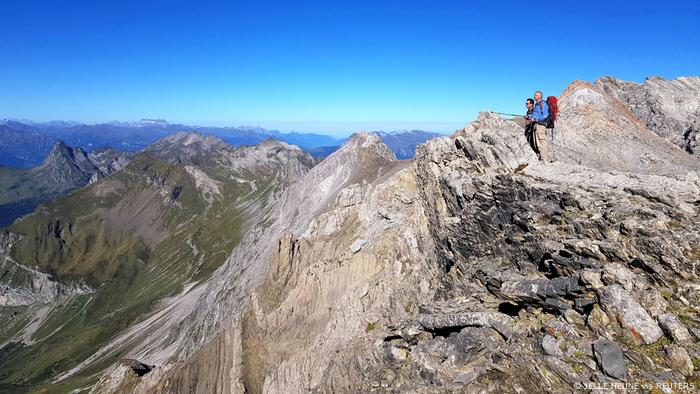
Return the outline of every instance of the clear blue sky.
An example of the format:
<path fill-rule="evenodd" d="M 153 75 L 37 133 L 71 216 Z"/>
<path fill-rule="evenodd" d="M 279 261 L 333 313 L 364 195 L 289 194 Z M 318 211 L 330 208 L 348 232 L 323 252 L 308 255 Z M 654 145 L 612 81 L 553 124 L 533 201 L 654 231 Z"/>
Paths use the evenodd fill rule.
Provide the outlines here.
<path fill-rule="evenodd" d="M 6 0 L 0 1 L 0 118 L 24 118 L 40 121 L 56 119 L 90 122 L 139 119 L 143 117 L 164 118 L 172 122 L 225 125 L 251 124 L 274 128 L 346 134 L 360 128 L 385 130 L 419 128 L 447 132 L 462 126 L 484 109 L 521 112 L 523 99 L 539 88 L 547 94 L 558 94 L 574 79 L 592 80 L 604 74 L 628 80 L 643 81 L 646 75 L 670 77 L 700 74 L 700 5 L 694 1 L 585 1 L 482 2 L 454 1 L 349 1 L 334 5 L 329 1 L 268 2 L 264 1 L 111 1 L 54 1 Z"/>

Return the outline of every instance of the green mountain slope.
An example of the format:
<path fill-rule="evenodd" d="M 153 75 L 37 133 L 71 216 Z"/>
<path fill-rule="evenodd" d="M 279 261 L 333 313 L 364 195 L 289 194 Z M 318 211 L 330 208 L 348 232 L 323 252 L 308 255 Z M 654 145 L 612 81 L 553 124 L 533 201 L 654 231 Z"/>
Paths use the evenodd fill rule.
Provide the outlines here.
<path fill-rule="evenodd" d="M 0 391 L 23 392 L 31 389 L 63 392 L 91 384 L 104 366 L 119 360 L 123 352 L 116 352 L 58 384 L 51 384 L 56 376 L 73 368 L 125 329 L 145 318 L 163 298 L 173 296 L 210 277 L 213 271 L 223 263 L 239 240 L 246 224 L 287 181 L 296 172 L 306 170 L 313 160 L 302 152 L 277 143 L 266 147 L 234 148 L 225 144 L 213 151 L 200 150 L 172 165 L 167 160 L 182 141 L 171 141 L 173 146 L 137 155 L 127 167 L 111 176 L 43 206 L 8 228 L 10 232 L 21 236 L 8 253 L 0 256 L 16 266 L 35 268 L 66 288 L 87 288 L 92 290 L 66 295 L 58 294 L 57 302 L 46 304 L 24 302 L 19 294 L 43 291 L 32 287 L 34 277 L 28 274 L 23 282 L 8 269 L 0 270 L 0 283 L 9 287 L 16 305 L 0 306 L 0 317 L 7 327 L 0 338 Z M 200 135 L 188 135 L 189 139 L 200 140 Z"/>

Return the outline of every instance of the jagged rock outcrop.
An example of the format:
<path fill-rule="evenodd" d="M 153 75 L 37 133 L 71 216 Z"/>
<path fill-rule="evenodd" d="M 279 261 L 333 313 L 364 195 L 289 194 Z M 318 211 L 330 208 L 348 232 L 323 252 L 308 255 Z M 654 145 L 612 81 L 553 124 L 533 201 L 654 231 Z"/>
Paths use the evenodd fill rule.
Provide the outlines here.
<path fill-rule="evenodd" d="M 680 77 L 669 81 L 659 77 L 650 77 L 642 84 L 622 81 L 612 77 L 602 77 L 595 82 L 595 86 L 610 94 L 621 101 L 651 130 L 689 152 L 695 154 L 700 148 L 700 77 Z"/>
<path fill-rule="evenodd" d="M 128 156 L 121 152 L 107 148 L 98 150 L 89 154 L 79 147 L 71 148 L 60 140 L 39 167 L 34 168 L 30 171 L 32 177 L 41 179 L 43 187 L 51 187 L 74 188 L 83 186 L 91 181 L 104 177 L 124 167 L 129 161 Z"/>
<path fill-rule="evenodd" d="M 697 159 L 680 151 L 668 140 L 649 130 L 643 121 L 614 96 L 597 87 L 582 81 L 575 81 L 560 95 L 560 115 L 551 143 L 555 151 L 555 160 L 573 164 L 579 164 L 599 170 L 627 172 L 646 175 L 685 175 L 684 171 L 697 165 Z"/>
<path fill-rule="evenodd" d="M 59 385 L 117 355 L 154 367 L 140 378 L 118 361 L 102 371 L 94 392 L 371 392 L 551 392 L 558 393 L 618 382 L 694 384 L 698 378 L 692 362 L 700 356 L 700 291 L 696 269 L 700 256 L 700 161 L 655 132 L 617 97 L 599 86 L 577 80 L 560 97 L 560 117 L 550 148 L 555 163 L 539 163 L 517 123 L 486 113 L 451 137 L 437 138 L 419 146 L 413 161 L 398 161 L 377 136 L 358 132 L 343 147 L 309 170 L 296 172 L 262 202 L 248 205 L 253 213 L 241 238 L 224 263 L 210 277 L 160 301 L 156 310 L 128 327 L 74 367 L 53 378 Z M 279 146 L 263 144 L 252 157 L 278 158 Z M 197 188 L 215 196 L 215 186 L 202 177 Z"/>
<path fill-rule="evenodd" d="M 94 172 L 89 183 L 93 183 L 102 178 L 122 169 L 128 165 L 130 161 L 129 157 L 122 152 L 111 148 L 101 148 L 89 153 L 88 156 L 89 160 L 94 164 L 98 171 Z"/>
<path fill-rule="evenodd" d="M 164 159 L 171 164 L 180 163 L 187 163 L 191 162 L 193 158 L 204 158 L 208 154 L 217 154 L 222 151 L 234 148 L 219 138 L 211 135 L 206 136 L 200 133 L 190 132 L 180 132 L 165 137 L 159 140 L 145 149 L 145 151 L 150 152 Z"/>
<path fill-rule="evenodd" d="M 84 283 L 78 283 L 64 284 L 57 281 L 49 275 L 37 269 L 24 266 L 5 254 L 0 253 L 0 287 L 0 306 L 21 306 L 41 304 L 46 304 L 63 301 L 77 295 L 86 294 L 93 292 L 92 288 Z"/>

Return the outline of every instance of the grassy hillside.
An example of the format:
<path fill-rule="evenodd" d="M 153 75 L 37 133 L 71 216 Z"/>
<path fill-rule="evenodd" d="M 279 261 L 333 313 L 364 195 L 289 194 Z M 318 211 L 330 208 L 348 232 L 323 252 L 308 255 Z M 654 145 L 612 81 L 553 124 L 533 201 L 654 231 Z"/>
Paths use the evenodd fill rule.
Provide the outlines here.
<path fill-rule="evenodd" d="M 63 392 L 85 386 L 96 380 L 98 372 L 119 359 L 120 353 L 112 354 L 58 384 L 50 384 L 53 378 L 79 364 L 123 330 L 147 316 L 162 298 L 179 293 L 185 284 L 206 280 L 225 260 L 240 239 L 247 216 L 244 207 L 255 201 L 263 201 L 274 185 L 272 173 L 261 175 L 256 184 L 270 186 L 253 188 L 247 183 L 232 181 L 220 184 L 220 198 L 206 200 L 183 166 L 170 164 L 154 156 L 142 154 L 120 172 L 41 207 L 33 214 L 12 225 L 8 230 L 25 236 L 12 250 L 11 258 L 24 265 L 38 267 L 63 283 L 85 282 L 95 289 L 94 293 L 76 296 L 63 303 L 22 307 L 0 307 L 0 318 L 6 323 L 0 341 L 15 340 L 0 351 L 0 392 L 25 392 L 29 390 Z M 24 331 L 24 343 L 16 342 Z"/>

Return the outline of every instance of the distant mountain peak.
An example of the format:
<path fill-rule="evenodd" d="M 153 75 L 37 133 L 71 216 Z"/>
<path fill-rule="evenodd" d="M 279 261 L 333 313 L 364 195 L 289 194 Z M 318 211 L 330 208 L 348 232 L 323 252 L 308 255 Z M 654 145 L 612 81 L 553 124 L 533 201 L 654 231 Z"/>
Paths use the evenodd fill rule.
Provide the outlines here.
<path fill-rule="evenodd" d="M 205 135 L 199 132 L 193 132 L 183 131 L 172 134 L 163 138 L 156 143 L 187 146 L 201 144 L 205 145 L 206 148 L 210 148 L 217 146 L 228 145 L 222 139 L 212 135 Z"/>
<path fill-rule="evenodd" d="M 42 123 L 29 122 L 28 124 L 32 125 L 49 127 L 64 128 L 84 125 L 83 123 L 75 121 L 74 121 L 73 121 L 51 120 L 53 121 L 41 122 Z"/>
<path fill-rule="evenodd" d="M 103 177 L 122 167 L 128 162 L 128 158 L 123 153 L 113 149 L 103 151 L 102 154 L 95 155 L 86 153 L 81 147 L 72 148 L 60 139 L 54 146 L 48 155 L 40 165 L 30 170 L 37 177 L 44 178 L 46 183 L 53 184 L 69 185 L 74 188 L 85 184 L 94 176 Z M 112 164 L 116 162 L 117 166 Z"/>
<path fill-rule="evenodd" d="M 268 138 L 257 145 L 263 146 L 280 147 L 292 150 L 300 150 L 302 149 L 297 146 L 274 138 Z"/>
<path fill-rule="evenodd" d="M 345 151 L 366 152 L 371 151 L 378 156 L 388 161 L 395 161 L 396 159 L 394 154 L 378 135 L 364 131 L 358 131 L 360 132 L 353 133 L 349 139 L 338 151 Z"/>
<path fill-rule="evenodd" d="M 193 158 L 200 157 L 215 152 L 233 149 L 233 147 L 218 137 L 211 135 L 207 135 L 197 132 L 178 132 L 162 138 L 146 148 L 146 151 L 154 154 L 162 158 L 171 163 L 182 163 L 190 162 Z"/>
<path fill-rule="evenodd" d="M 141 119 L 138 123 L 141 125 L 146 125 L 150 126 L 154 125 L 163 126 L 167 126 L 171 124 L 164 119 L 153 119 L 143 118 L 145 119 Z"/>
<path fill-rule="evenodd" d="M 54 146 L 47 157 L 44 161 L 45 162 L 53 157 L 73 157 L 73 149 L 69 146 L 63 141 L 59 139 L 54 145 Z"/>
<path fill-rule="evenodd" d="M 43 162 L 40 167 L 44 167 L 52 165 L 56 165 L 56 163 L 62 163 L 62 165 L 66 163 L 77 164 L 83 170 L 92 170 L 93 165 L 89 164 L 87 168 L 82 168 L 84 167 L 83 163 L 89 163 L 88 154 L 80 147 L 71 147 L 61 140 L 59 140 Z"/>
<path fill-rule="evenodd" d="M 398 159 L 409 159 L 413 157 L 415 153 L 416 146 L 431 139 L 441 136 L 442 135 L 438 133 L 420 130 L 398 130 L 389 132 L 379 131 L 371 133 L 381 138 L 386 145 L 392 150 Z"/>

